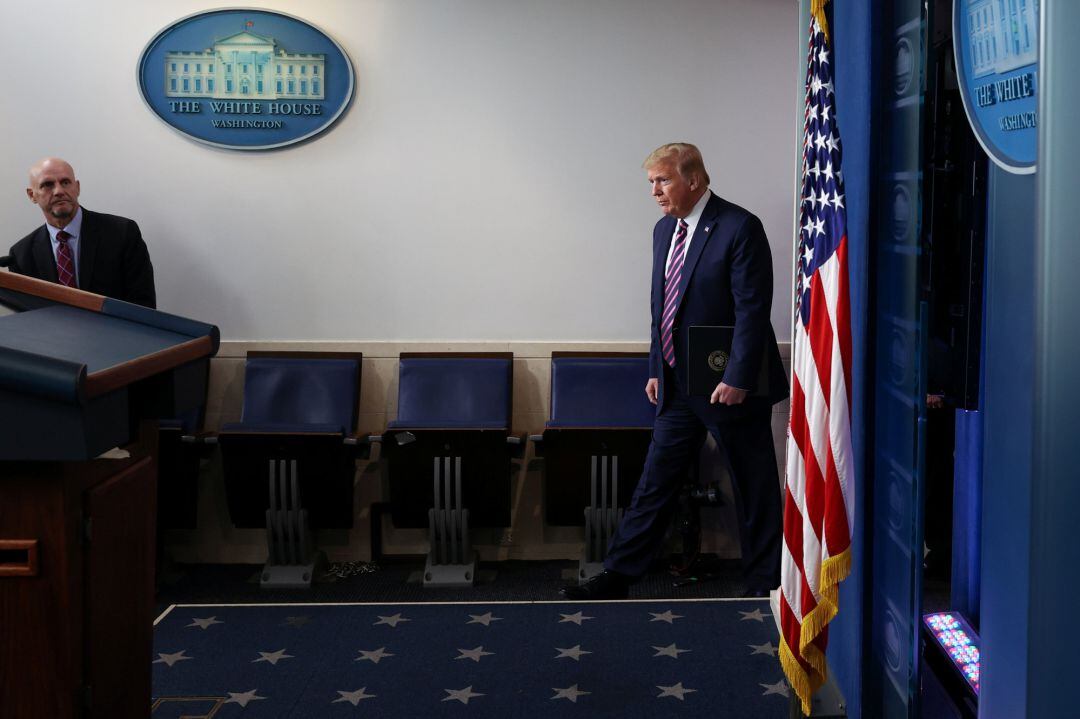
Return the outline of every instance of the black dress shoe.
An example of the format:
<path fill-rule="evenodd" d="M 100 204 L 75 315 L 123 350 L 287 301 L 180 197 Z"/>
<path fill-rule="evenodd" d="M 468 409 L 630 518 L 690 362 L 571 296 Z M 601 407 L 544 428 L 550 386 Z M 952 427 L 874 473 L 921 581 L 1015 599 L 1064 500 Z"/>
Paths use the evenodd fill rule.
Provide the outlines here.
<path fill-rule="evenodd" d="M 597 600 L 614 600 L 627 598 L 630 578 L 625 575 L 609 570 L 604 570 L 582 584 L 564 587 L 560 593 L 567 599 L 576 601 Z"/>

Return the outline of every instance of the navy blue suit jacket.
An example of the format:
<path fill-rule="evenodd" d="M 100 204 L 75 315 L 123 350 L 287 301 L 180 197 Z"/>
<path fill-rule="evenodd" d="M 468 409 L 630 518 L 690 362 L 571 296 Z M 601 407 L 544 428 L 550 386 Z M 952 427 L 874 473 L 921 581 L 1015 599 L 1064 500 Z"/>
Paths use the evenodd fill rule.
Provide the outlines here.
<path fill-rule="evenodd" d="M 132 220 L 118 216 L 94 212 L 83 208 L 83 216 L 79 240 L 79 257 L 78 276 L 80 289 L 152 308 L 156 308 L 156 295 L 153 270 L 148 251 L 137 224 Z M 59 281 L 48 229 L 43 225 L 13 245 L 10 251 L 10 271 L 53 282 Z"/>
<path fill-rule="evenodd" d="M 787 376 L 783 368 L 770 319 L 773 285 L 771 252 L 761 221 L 750 212 L 713 194 L 707 203 L 693 235 L 682 271 L 679 302 L 674 316 L 673 341 L 677 375 L 685 388 L 688 328 L 697 325 L 734 325 L 734 334 L 729 361 L 723 379 L 728 385 L 752 392 L 742 404 L 732 406 L 708 404 L 708 397 L 689 397 L 698 415 L 717 421 L 735 418 L 755 409 L 764 409 L 788 396 Z M 660 380 L 657 414 L 663 411 L 665 391 L 659 330 L 664 298 L 663 280 L 667 256 L 675 229 L 676 219 L 665 215 L 654 227 L 651 304 L 652 324 L 650 358 L 650 376 Z M 768 382 L 765 396 L 754 396 L 764 369 Z"/>

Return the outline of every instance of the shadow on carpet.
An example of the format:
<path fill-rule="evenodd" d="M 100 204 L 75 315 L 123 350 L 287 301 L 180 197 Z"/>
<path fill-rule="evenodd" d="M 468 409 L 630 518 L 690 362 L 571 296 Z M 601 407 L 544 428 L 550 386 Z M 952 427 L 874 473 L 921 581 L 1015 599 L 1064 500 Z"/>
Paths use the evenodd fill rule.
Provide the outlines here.
<path fill-rule="evenodd" d="M 788 716 L 788 692 L 776 655 L 776 631 L 767 600 L 730 600 L 405 604 L 171 605 L 154 624 L 153 718 L 210 717 L 214 719 L 274 717 L 564 717 L 617 718 L 682 716 L 781 719 Z"/>

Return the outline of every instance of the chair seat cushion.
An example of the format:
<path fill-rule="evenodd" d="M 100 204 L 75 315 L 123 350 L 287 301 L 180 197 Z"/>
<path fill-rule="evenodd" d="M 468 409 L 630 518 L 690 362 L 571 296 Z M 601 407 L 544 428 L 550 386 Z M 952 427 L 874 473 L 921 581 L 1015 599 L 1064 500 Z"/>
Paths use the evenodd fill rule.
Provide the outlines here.
<path fill-rule="evenodd" d="M 444 357 L 403 357 L 399 363 L 399 381 L 397 421 L 412 427 L 456 427 L 479 428 L 506 427 L 510 426 L 512 374 L 512 361 L 508 358 Z"/>
<path fill-rule="evenodd" d="M 503 422 L 479 422 L 464 420 L 444 420 L 432 422 L 406 421 L 395 420 L 388 423 L 387 429 L 470 429 L 493 430 L 509 430 L 508 426 Z"/>
<path fill-rule="evenodd" d="M 550 426 L 607 427 L 653 427 L 656 408 L 647 400 L 644 389 L 649 378 L 648 356 L 634 357 L 599 357 L 558 357 L 552 359 Z"/>
<path fill-rule="evenodd" d="M 235 422 L 222 425 L 222 433 L 234 432 L 255 433 L 265 434 L 270 433 L 319 433 L 324 434 L 331 433 L 344 434 L 344 429 L 340 424 L 324 423 L 296 423 L 274 422 Z"/>
<path fill-rule="evenodd" d="M 552 420 L 545 423 L 545 428 L 556 429 L 643 429 L 652 430 L 652 424 L 645 424 L 636 426 L 625 424 L 619 421 L 597 418 L 597 420 L 587 424 L 577 421 L 558 421 Z"/>

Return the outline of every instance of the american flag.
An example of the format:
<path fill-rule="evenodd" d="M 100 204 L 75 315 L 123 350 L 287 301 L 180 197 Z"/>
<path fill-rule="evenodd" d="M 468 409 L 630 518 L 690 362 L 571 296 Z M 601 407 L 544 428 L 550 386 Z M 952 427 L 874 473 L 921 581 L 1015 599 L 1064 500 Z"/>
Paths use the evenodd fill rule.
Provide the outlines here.
<path fill-rule="evenodd" d="M 836 122 L 831 53 L 823 9 L 827 0 L 814 0 L 807 66 L 802 175 L 792 366 L 791 416 L 788 437 L 780 612 L 782 634 L 780 650 L 781 666 L 808 716 L 812 694 L 826 679 L 827 625 L 838 612 L 838 584 L 850 573 L 853 500 L 853 465 L 850 425 L 851 387 L 851 334 L 846 225 L 840 139 Z"/>

